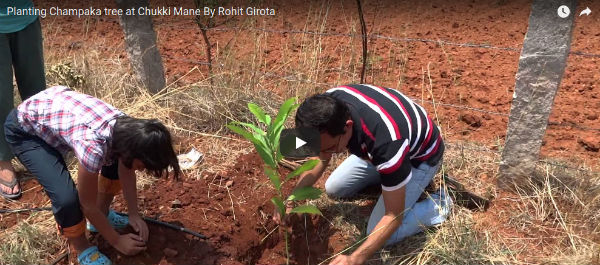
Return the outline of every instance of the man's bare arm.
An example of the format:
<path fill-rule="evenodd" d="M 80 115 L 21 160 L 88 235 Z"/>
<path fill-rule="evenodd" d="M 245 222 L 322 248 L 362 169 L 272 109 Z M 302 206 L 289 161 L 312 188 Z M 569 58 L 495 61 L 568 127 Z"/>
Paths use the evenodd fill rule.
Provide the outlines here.
<path fill-rule="evenodd" d="M 300 177 L 295 187 L 295 189 L 300 189 L 298 188 L 313 186 L 316 182 L 323 174 L 329 163 L 329 159 L 327 160 L 320 159 L 319 157 L 315 157 L 310 159 L 318 159 L 321 161 L 312 169 L 307 171 L 300 175 Z"/>

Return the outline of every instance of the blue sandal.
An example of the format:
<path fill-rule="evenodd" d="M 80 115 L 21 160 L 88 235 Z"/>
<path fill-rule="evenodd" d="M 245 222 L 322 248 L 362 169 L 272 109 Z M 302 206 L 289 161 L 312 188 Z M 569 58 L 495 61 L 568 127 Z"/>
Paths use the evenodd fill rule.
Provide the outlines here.
<path fill-rule="evenodd" d="M 118 214 L 114 211 L 109 209 L 109 213 L 107 217 L 110 225 L 115 229 L 122 229 L 126 227 L 129 223 L 129 221 L 128 216 L 123 216 Z M 91 232 L 96 233 L 98 232 L 94 226 L 91 223 L 87 222 L 87 226 L 86 224 L 87 229 Z"/>
<path fill-rule="evenodd" d="M 93 246 L 88 248 L 82 252 L 78 255 L 78 263 L 81 265 L 111 265 L 112 263 L 108 257 L 103 254 L 99 251 L 97 246 Z"/>

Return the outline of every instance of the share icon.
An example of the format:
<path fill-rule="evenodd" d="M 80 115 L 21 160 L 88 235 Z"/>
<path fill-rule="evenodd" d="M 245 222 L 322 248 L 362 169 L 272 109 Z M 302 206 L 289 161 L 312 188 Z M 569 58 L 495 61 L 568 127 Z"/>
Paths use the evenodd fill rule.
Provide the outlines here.
<path fill-rule="evenodd" d="M 585 7 L 587 8 L 582 11 L 581 12 L 579 16 L 581 16 L 585 14 L 587 16 L 589 16 L 591 13 L 592 12 L 590 8 L 589 7 Z"/>

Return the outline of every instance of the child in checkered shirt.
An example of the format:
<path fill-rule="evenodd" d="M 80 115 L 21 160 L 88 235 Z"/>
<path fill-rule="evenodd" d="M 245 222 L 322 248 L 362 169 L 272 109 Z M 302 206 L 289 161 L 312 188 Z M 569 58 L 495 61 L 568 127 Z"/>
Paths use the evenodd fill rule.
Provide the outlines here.
<path fill-rule="evenodd" d="M 178 178 L 180 171 L 177 159 L 172 144 L 171 135 L 165 126 L 156 119 L 140 119 L 129 117 L 114 107 L 94 97 L 77 92 L 62 86 L 49 88 L 27 99 L 10 113 L 4 126 L 7 141 L 13 152 L 21 162 L 37 179 L 51 199 L 54 216 L 61 232 L 78 252 L 78 260 L 80 264 L 111 264 L 109 259 L 88 242 L 85 236 L 86 223 L 84 218 L 88 219 L 87 229 L 93 232 L 98 232 L 114 247 L 123 254 L 133 255 L 145 250 L 148 237 L 148 227 L 139 214 L 137 209 L 136 170 L 146 170 L 157 177 L 166 176 L 169 167 L 173 168 L 174 177 Z M 128 217 L 119 215 L 108 209 L 116 193 L 123 189 L 123 194 L 128 206 Z M 78 160 L 77 185 L 72 180 L 65 162 L 65 156 L 72 151 Z M 123 228 L 130 224 L 137 233 L 119 234 L 115 229 Z"/>

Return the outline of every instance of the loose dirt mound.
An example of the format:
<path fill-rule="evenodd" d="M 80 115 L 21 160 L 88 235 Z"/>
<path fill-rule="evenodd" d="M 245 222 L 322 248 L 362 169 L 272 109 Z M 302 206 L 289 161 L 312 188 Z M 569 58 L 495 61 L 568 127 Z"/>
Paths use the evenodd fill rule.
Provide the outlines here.
<path fill-rule="evenodd" d="M 123 256 L 105 242 L 99 235 L 93 239 L 107 255 L 117 264 L 276 264 L 285 263 L 285 246 L 283 234 L 279 234 L 277 228 L 272 220 L 273 207 L 270 200 L 274 192 L 263 173 L 260 157 L 254 154 L 240 156 L 237 164 L 228 173 L 206 176 L 200 180 L 185 179 L 181 182 L 161 179 L 152 186 L 140 192 L 140 209 L 147 217 L 156 217 L 160 220 L 183 226 L 207 236 L 206 241 L 181 232 L 149 224 L 150 236 L 147 251 L 133 257 Z M 327 244 L 334 231 L 324 218 L 315 216 L 311 217 L 296 216 L 293 221 L 293 233 L 290 237 L 290 263 L 309 264 L 309 261 L 323 260 L 334 250 Z M 124 211 L 124 201 L 120 198 L 115 203 L 116 209 Z"/>

